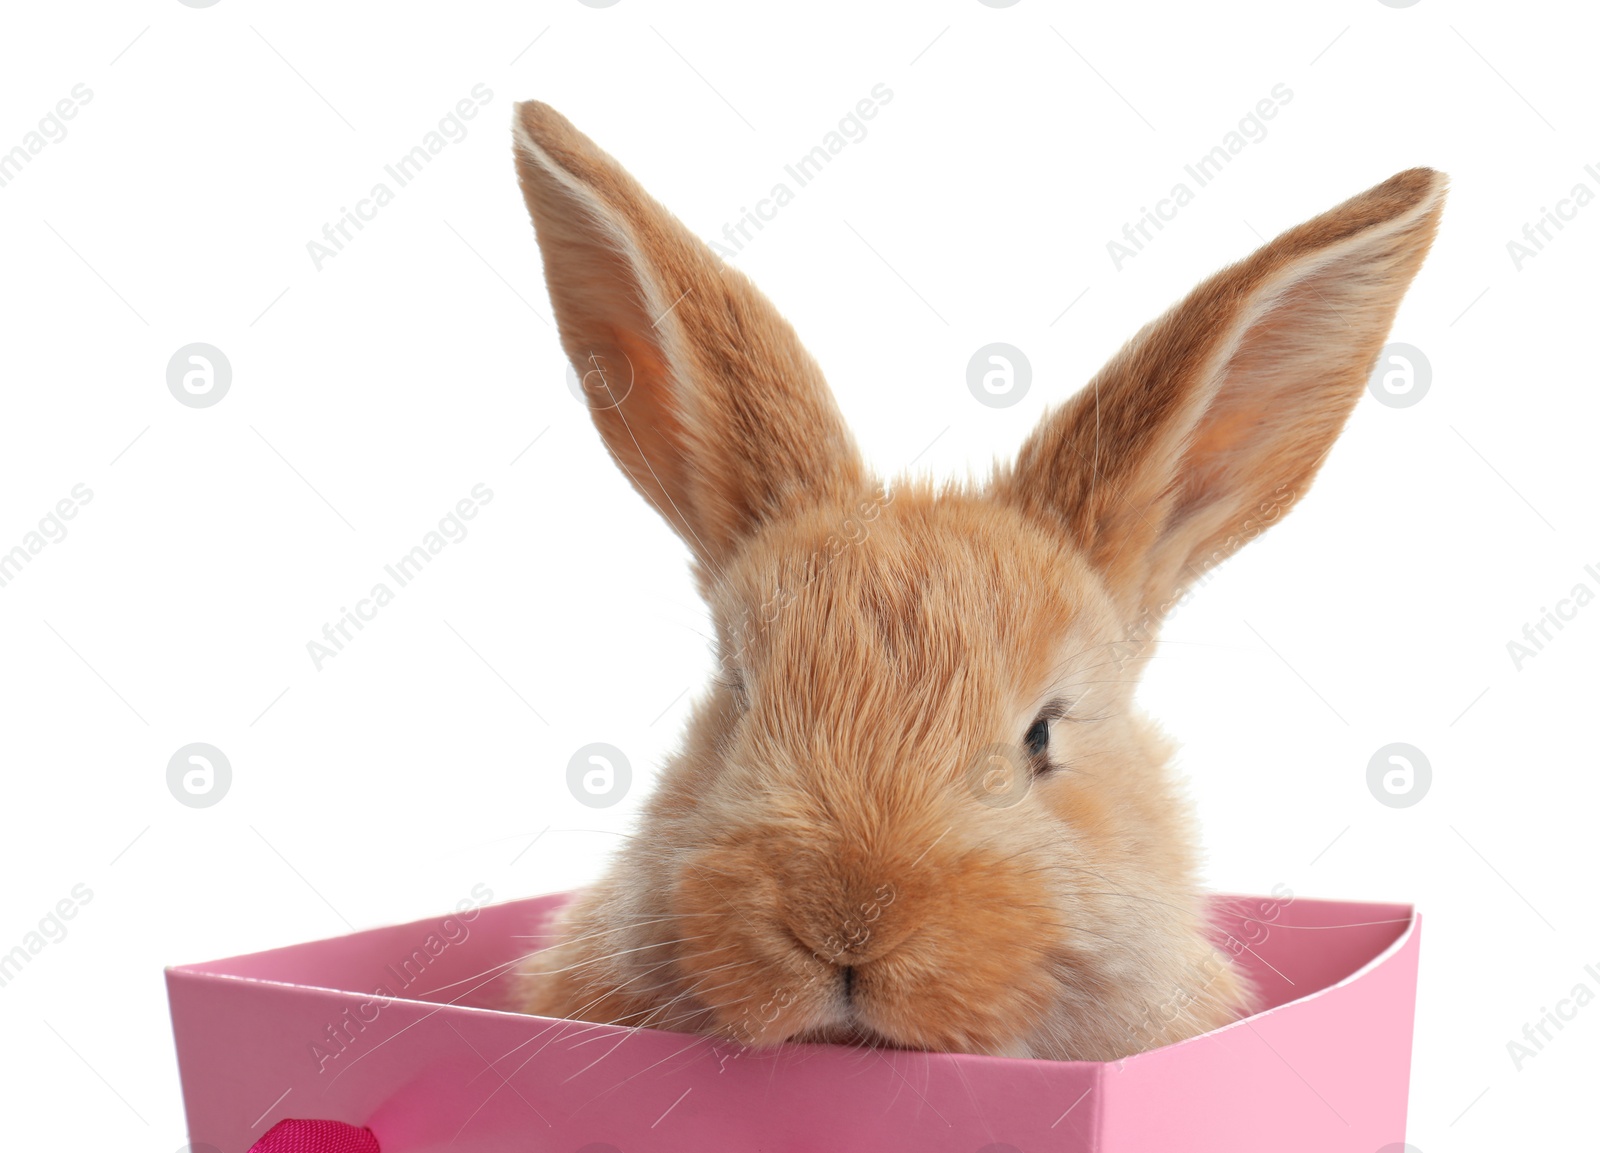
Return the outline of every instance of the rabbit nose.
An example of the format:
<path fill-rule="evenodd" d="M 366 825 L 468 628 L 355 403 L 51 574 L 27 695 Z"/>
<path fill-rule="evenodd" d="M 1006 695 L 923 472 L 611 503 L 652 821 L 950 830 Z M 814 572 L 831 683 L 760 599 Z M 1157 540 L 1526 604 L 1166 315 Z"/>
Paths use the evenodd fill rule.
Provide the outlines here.
<path fill-rule="evenodd" d="M 853 922 L 836 922 L 831 920 L 825 925 L 812 925 L 797 917 L 786 926 L 792 939 L 803 949 L 819 960 L 847 974 L 852 967 L 862 966 L 891 951 L 900 938 L 905 935 L 905 928 L 900 928 L 890 937 L 879 924 L 865 925 Z M 846 980 L 854 980 L 851 974 Z"/>
<path fill-rule="evenodd" d="M 856 967 L 847 965 L 841 971 L 845 1001 L 852 1001 L 856 982 Z"/>
<path fill-rule="evenodd" d="M 820 894 L 796 884 L 791 898 L 780 911 L 781 922 L 793 940 L 804 950 L 836 970 L 865 965 L 890 952 L 916 928 L 914 919 L 898 915 L 904 910 L 894 907 L 896 892 L 886 884 L 866 891 L 856 888 Z"/>
<path fill-rule="evenodd" d="M 818 959 L 836 967 L 842 967 L 841 956 L 843 952 L 836 937 L 826 932 L 816 932 L 808 925 L 797 919 L 790 919 L 784 926 L 793 942 L 802 949 Z"/>

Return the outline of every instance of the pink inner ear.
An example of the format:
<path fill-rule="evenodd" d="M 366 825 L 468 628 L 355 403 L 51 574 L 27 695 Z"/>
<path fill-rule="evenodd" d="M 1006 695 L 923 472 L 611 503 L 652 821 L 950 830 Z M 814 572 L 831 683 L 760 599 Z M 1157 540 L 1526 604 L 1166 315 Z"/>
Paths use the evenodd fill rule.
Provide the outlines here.
<path fill-rule="evenodd" d="M 683 421 L 674 400 L 669 369 L 657 344 L 629 330 L 607 327 L 608 346 L 594 352 L 607 366 L 609 390 L 585 388 L 593 417 L 605 441 L 632 482 L 663 516 L 682 533 L 688 531 L 684 518 L 691 515 L 688 509 L 676 508 L 669 494 L 683 494 Z"/>
<path fill-rule="evenodd" d="M 1173 529 L 1187 539 L 1184 564 L 1199 571 L 1220 560 L 1278 518 L 1305 493 L 1362 391 L 1369 356 L 1388 329 L 1404 283 L 1387 276 L 1387 258 L 1379 253 L 1353 252 L 1313 269 L 1287 289 L 1248 328 L 1221 375 L 1218 391 L 1195 430 L 1177 479 L 1182 493 L 1171 517 Z"/>

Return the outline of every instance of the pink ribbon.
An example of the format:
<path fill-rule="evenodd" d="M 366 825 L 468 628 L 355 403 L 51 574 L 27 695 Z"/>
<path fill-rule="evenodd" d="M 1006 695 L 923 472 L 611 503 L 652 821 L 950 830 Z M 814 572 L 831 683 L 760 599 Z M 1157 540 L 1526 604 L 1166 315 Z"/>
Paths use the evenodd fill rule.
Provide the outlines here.
<path fill-rule="evenodd" d="M 335 1121 L 290 1119 L 279 1122 L 251 1147 L 250 1153 L 380 1153 L 379 1145 L 371 1130 Z"/>

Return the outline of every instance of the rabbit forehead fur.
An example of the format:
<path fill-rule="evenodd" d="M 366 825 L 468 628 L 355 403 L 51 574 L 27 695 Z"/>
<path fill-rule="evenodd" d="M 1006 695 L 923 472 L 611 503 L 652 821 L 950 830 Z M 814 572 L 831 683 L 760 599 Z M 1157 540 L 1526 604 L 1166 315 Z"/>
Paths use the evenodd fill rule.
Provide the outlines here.
<path fill-rule="evenodd" d="M 738 555 L 710 596 L 725 665 L 734 673 L 758 674 L 748 688 L 770 712 L 775 736 L 809 736 L 842 757 L 868 741 L 884 753 L 925 731 L 949 738 L 972 714 L 1003 712 L 1026 727 L 1056 679 L 1071 671 L 1074 663 L 1057 652 L 1076 628 L 1095 636 L 1115 629 L 1116 614 L 1099 581 L 1063 536 L 1029 520 L 1013 506 L 978 492 L 911 482 L 868 492 L 844 506 L 822 503 L 758 534 Z M 818 729 L 818 722 L 855 713 L 865 722 L 855 734 Z M 881 716 L 898 718 L 887 730 L 866 721 L 876 703 L 895 706 Z"/>

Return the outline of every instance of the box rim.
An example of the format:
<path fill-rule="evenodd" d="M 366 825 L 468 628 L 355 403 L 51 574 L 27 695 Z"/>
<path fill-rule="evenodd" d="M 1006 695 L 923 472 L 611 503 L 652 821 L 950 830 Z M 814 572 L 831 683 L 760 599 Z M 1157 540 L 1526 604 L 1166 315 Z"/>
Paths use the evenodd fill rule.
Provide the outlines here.
<path fill-rule="evenodd" d="M 1160 1055 L 1239 1029 L 1350 985 L 1382 965 L 1407 946 L 1420 929 L 1421 913 L 1410 903 L 1297 896 L 1296 902 L 1394 907 L 1405 911 L 1405 916 L 1389 922 L 1366 922 L 1360 924 L 1401 923 L 1405 925 L 1393 941 L 1351 973 L 1311 992 L 1192 1037 L 1111 1060 L 1098 1061 L 964 1054 L 943 1054 L 985 1061 L 1045 1062 L 1054 1065 L 1068 1065 L 1117 1071 L 1134 1062 L 1154 1060 Z M 212 966 L 274 952 L 337 941 L 354 935 L 424 923 L 433 918 L 421 918 L 416 921 L 402 922 L 200 962 L 165 966 L 163 971 L 169 984 L 174 977 L 199 978 L 289 989 L 313 990 L 334 995 L 382 1000 L 384 1004 L 406 1004 L 438 1010 L 449 1009 L 552 1024 L 576 1024 L 588 1029 L 616 1030 L 632 1034 L 641 1028 L 594 1022 L 580 1022 L 450 1001 L 439 1002 L 401 996 L 381 997 L 355 990 L 215 970 Z M 510 899 L 480 908 L 502 907 L 558 897 L 572 897 L 574 890 L 563 890 Z M 824 1043 L 790 1041 L 773 1049 L 817 1049 L 830 1051 L 838 1047 Z M 717 1038 L 704 1034 L 651 1029 L 647 1031 L 666 1036 L 715 1042 Z M 1207 900 L 1261 899 L 1259 895 L 1205 892 Z"/>
<path fill-rule="evenodd" d="M 1406 947 L 1420 929 L 1422 916 L 1415 906 L 1405 903 L 1366 901 L 1342 901 L 1324 898 L 1297 898 L 1297 900 L 1333 904 L 1391 905 L 1405 910 L 1404 927 L 1396 937 L 1376 955 L 1346 976 L 1313 991 L 1197 1035 L 1153 1049 L 1145 1050 L 1127 1057 L 1103 1063 L 1120 1068 L 1130 1063 L 1147 1059 L 1235 1030 L 1249 1026 L 1254 1022 L 1267 1019 L 1297 1005 L 1305 1003 L 1348 986 L 1387 962 Z M 1385 922 L 1365 922 L 1352 927 L 1364 927 L 1369 924 L 1403 923 L 1401 918 Z M 1211 894 L 1215 896 L 1232 896 L 1221 894 Z"/>

